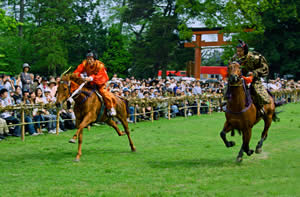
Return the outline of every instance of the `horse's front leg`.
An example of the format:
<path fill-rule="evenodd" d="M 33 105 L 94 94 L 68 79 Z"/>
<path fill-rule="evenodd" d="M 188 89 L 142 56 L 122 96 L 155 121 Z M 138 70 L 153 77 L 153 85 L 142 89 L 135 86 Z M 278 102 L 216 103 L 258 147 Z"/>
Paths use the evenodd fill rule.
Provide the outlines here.
<path fill-rule="evenodd" d="M 79 128 L 80 124 L 82 121 L 83 120 L 76 119 L 76 126 L 77 130 L 75 134 L 73 136 L 69 141 L 69 143 L 76 143 L 76 138 L 77 140 L 80 131 Z"/>
<path fill-rule="evenodd" d="M 243 143 L 240 150 L 236 160 L 237 162 L 241 162 L 242 161 L 243 153 L 244 152 L 249 156 L 251 156 L 253 154 L 254 150 L 250 149 L 249 148 L 249 143 L 251 138 L 252 132 L 252 128 L 247 128 L 242 130 L 243 138 Z"/>
<path fill-rule="evenodd" d="M 220 136 L 225 144 L 227 148 L 234 146 L 235 144 L 235 142 L 233 141 L 228 141 L 226 137 L 226 134 L 233 129 L 232 127 L 228 122 L 227 120 L 224 125 L 223 130 L 220 132 Z"/>
<path fill-rule="evenodd" d="M 75 161 L 79 161 L 82 154 L 82 141 L 83 133 L 83 129 L 87 126 L 92 122 L 95 120 L 92 117 L 91 113 L 90 113 L 86 115 L 83 120 L 80 124 L 78 129 L 76 133 L 78 133 L 78 150 Z"/>

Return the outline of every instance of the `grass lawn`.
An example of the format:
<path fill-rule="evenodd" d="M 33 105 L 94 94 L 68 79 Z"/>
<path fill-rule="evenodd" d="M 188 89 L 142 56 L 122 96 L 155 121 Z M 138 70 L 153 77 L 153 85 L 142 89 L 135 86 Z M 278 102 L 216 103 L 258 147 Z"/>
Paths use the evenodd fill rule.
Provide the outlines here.
<path fill-rule="evenodd" d="M 231 196 L 287 196 L 300 196 L 300 104 L 288 104 L 278 109 L 283 111 L 279 116 L 281 121 L 277 123 L 273 122 L 269 132 L 269 136 L 263 147 L 263 152 L 249 157 L 244 154 L 244 161 L 240 164 L 234 163 L 242 142 L 241 136 L 231 137 L 228 133 L 228 139 L 234 139 L 237 145 L 232 148 L 226 148 L 219 135 L 225 120 L 223 113 L 217 113 L 186 118 L 178 118 L 170 120 L 162 119 L 153 123 L 149 122 L 142 122 L 135 125 L 130 123 L 132 138 L 138 152 L 131 153 L 126 135 L 119 137 L 113 129 L 106 126 L 92 127 L 90 131 L 84 130 L 83 143 L 83 153 L 80 163 L 73 162 L 77 151 L 77 145 L 67 143 L 75 131 L 69 131 L 59 135 L 46 135 L 26 138 L 24 143 L 18 138 L 10 138 L 0 142 L 0 196 L 104 196 Z M 260 137 L 264 122 L 260 122 L 253 130 L 251 148 L 254 149 Z"/>

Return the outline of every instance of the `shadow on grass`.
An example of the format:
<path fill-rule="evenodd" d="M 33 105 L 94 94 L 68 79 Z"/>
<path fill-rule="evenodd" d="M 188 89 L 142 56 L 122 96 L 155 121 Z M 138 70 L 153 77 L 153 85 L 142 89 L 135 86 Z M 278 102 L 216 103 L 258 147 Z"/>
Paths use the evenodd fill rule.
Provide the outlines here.
<path fill-rule="evenodd" d="M 187 160 L 168 161 L 151 161 L 147 162 L 150 167 L 155 168 L 174 168 L 178 167 L 183 168 L 189 168 L 197 166 L 206 166 L 217 167 L 222 167 L 227 165 L 231 165 L 235 162 L 231 159 L 233 158 L 223 159 L 213 159 L 201 158 L 203 159 Z"/>
<path fill-rule="evenodd" d="M 76 155 L 76 153 L 72 151 L 60 151 L 52 152 L 47 151 L 49 152 L 43 152 L 25 153 L 21 153 L 17 155 L 6 156 L 5 158 L 2 158 L 3 161 L 8 162 L 22 161 L 23 162 L 36 162 L 49 160 L 47 161 L 51 162 L 58 162 L 61 160 L 65 160 L 70 158 L 74 158 Z"/>
<path fill-rule="evenodd" d="M 5 155 L 7 156 L 1 159 L 1 160 L 5 162 L 13 162 L 17 161 L 26 162 L 34 162 L 47 161 L 50 163 L 54 162 L 54 163 L 62 161 L 60 160 L 68 162 L 71 161 L 75 159 L 77 152 L 77 147 L 73 150 L 63 150 L 54 148 L 52 149 L 47 148 L 42 150 L 36 151 L 25 152 L 13 155 Z M 119 157 L 119 155 L 128 154 L 134 153 L 129 149 L 128 151 L 115 149 L 85 149 L 87 150 L 82 150 L 82 157 L 89 158 L 89 157 L 109 155 L 116 155 L 116 157 Z"/>

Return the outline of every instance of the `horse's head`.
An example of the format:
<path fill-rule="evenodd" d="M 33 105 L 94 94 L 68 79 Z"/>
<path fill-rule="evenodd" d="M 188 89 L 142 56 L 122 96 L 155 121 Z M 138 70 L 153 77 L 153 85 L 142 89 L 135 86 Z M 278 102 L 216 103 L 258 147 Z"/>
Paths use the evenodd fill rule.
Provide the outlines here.
<path fill-rule="evenodd" d="M 60 108 L 62 107 L 62 103 L 69 98 L 70 94 L 70 77 L 69 75 L 66 75 L 62 76 L 59 84 L 57 90 L 57 94 L 56 105 L 59 109 Z"/>
<path fill-rule="evenodd" d="M 240 66 L 241 65 L 237 62 L 233 62 L 229 64 L 228 69 L 228 81 L 229 85 L 235 86 L 243 84 L 242 83 L 242 72 Z"/>

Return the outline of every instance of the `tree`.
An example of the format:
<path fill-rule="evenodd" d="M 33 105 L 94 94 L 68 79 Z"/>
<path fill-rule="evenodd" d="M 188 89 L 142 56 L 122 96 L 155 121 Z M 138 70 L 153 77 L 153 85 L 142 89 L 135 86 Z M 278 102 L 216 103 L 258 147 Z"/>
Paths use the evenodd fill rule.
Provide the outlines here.
<path fill-rule="evenodd" d="M 7 16 L 4 10 L 0 9 L 0 53 L 1 57 L 0 62 L 0 70 L 2 71 L 6 71 L 14 73 L 12 74 L 17 74 L 21 69 L 20 65 L 22 64 L 21 58 L 19 53 L 19 49 L 17 43 L 21 42 L 20 41 L 20 40 L 17 36 L 17 29 L 18 23 L 13 17 Z"/>
<path fill-rule="evenodd" d="M 103 54 L 106 49 L 106 37 L 107 31 L 101 19 L 100 14 L 99 5 L 99 1 L 80 0 L 75 2 L 73 6 L 74 15 L 76 16 L 76 19 L 72 21 L 72 25 L 76 26 L 78 28 L 70 32 L 72 36 L 66 38 L 67 48 L 69 52 L 69 61 L 71 65 L 77 64 L 82 61 L 82 58 L 84 58 L 88 50 L 90 49 L 96 52 L 100 56 L 104 55 Z"/>
<path fill-rule="evenodd" d="M 125 21 L 134 34 L 135 38 L 131 47 L 131 52 L 133 55 L 133 73 L 138 77 L 152 77 L 156 75 L 159 70 L 163 70 L 163 78 L 168 68 L 179 69 L 186 64 L 183 62 L 187 58 L 177 58 L 185 52 L 183 51 L 189 51 L 181 47 L 182 44 L 178 34 L 178 26 L 182 23 L 176 12 L 176 7 L 177 5 L 175 0 L 170 0 L 158 1 L 156 0 L 150 1 L 130 0 L 128 8 L 124 13 Z"/>
<path fill-rule="evenodd" d="M 250 0 L 236 0 L 220 1 L 210 0 L 202 2 L 195 0 L 191 0 L 187 1 L 183 0 L 179 0 L 178 7 L 178 12 L 186 14 L 190 18 L 196 18 L 200 20 L 209 27 L 225 26 L 224 32 L 234 32 L 239 33 L 233 37 L 233 44 L 231 48 L 226 47 L 223 59 L 227 59 L 233 55 L 234 50 L 232 50 L 237 43 L 237 39 L 243 39 L 252 47 L 263 54 L 267 59 L 269 61 L 271 73 L 278 72 L 282 74 L 291 73 L 297 73 L 298 78 L 300 78 L 300 71 L 299 56 L 294 54 L 299 54 L 299 40 L 300 20 L 299 16 L 300 4 L 294 0 L 258 0 L 254 1 Z M 242 32 L 246 28 L 252 28 L 254 32 L 248 33 Z"/>
<path fill-rule="evenodd" d="M 32 27 L 30 34 L 30 42 L 34 44 L 35 52 L 33 56 L 33 62 L 34 66 L 31 71 L 38 71 L 43 73 L 41 74 L 50 75 L 48 74 L 54 75 L 65 70 L 68 65 L 68 48 L 67 50 L 68 43 L 67 41 L 72 38 L 77 31 L 78 28 L 73 23 L 76 17 L 76 16 L 73 12 L 72 8 L 74 0 L 59 1 L 57 0 L 51 1 L 41 0 L 32 2 L 30 11 L 33 15 L 32 22 L 37 25 Z"/>
<path fill-rule="evenodd" d="M 109 30 L 108 35 L 106 39 L 107 50 L 105 51 L 101 60 L 102 61 L 103 61 L 106 66 L 108 70 L 108 74 L 112 77 L 112 74 L 116 73 L 121 77 L 127 77 L 128 73 L 128 69 L 130 66 L 132 62 L 131 58 L 131 54 L 130 54 L 125 46 L 125 41 L 124 43 L 125 38 L 121 33 L 120 35 L 119 27 L 117 26 L 112 26 Z"/>

